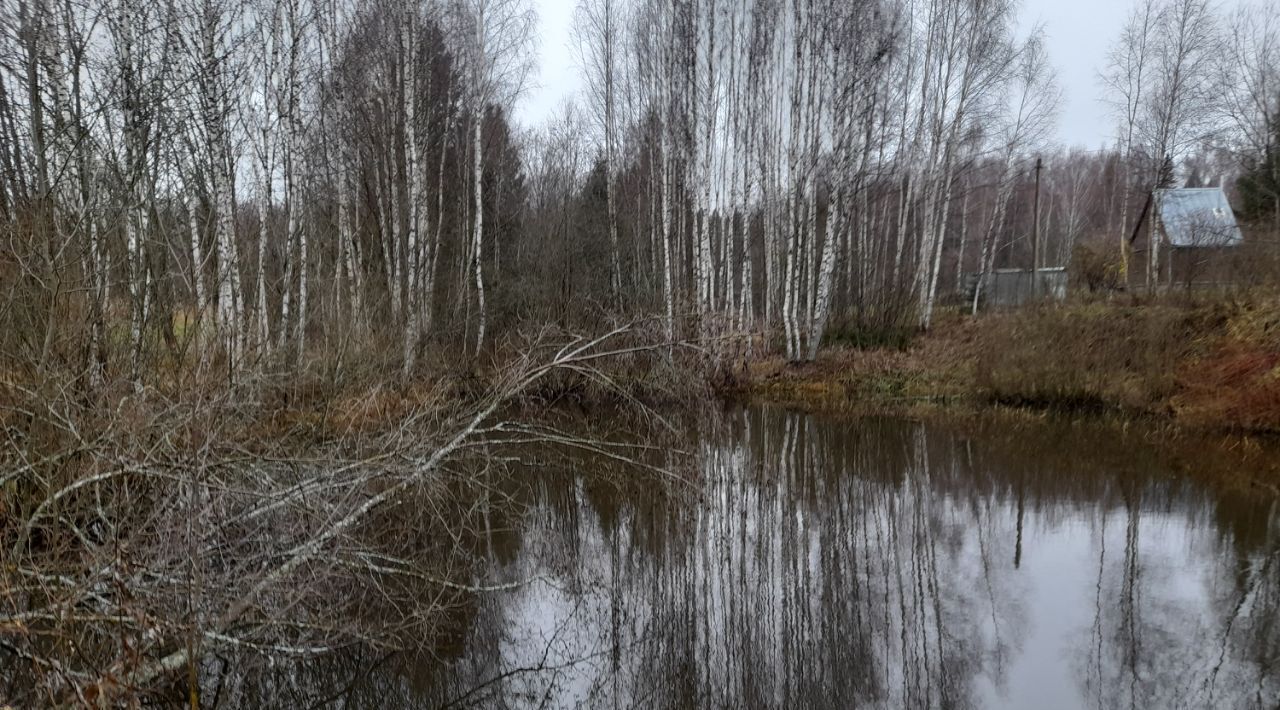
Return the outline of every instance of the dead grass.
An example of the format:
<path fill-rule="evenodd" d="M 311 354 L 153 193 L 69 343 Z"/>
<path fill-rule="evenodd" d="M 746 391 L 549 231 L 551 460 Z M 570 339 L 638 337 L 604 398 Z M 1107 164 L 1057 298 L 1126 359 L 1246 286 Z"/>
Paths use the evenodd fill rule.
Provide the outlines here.
<path fill-rule="evenodd" d="M 861 349 L 845 346 L 825 347 L 813 363 L 790 363 L 777 355 L 748 364 L 746 380 L 741 387 L 741 393 L 775 402 L 817 409 L 844 409 L 871 405 L 879 407 L 950 400 L 967 397 L 973 379 L 974 349 L 977 341 L 974 323 L 963 319 L 953 318 L 942 321 L 927 337 L 916 338 L 906 349 L 887 348 Z"/>
<path fill-rule="evenodd" d="M 1001 402 L 1053 407 L 1115 409 L 1144 414 L 1166 414 L 1168 399 L 1177 392 L 1177 364 L 1193 356 L 1203 345 L 1203 337 L 1220 327 L 1223 318 L 1212 308 L 1190 308 L 1164 304 L 1134 306 L 1095 303 L 1034 309 L 983 319 L 975 386 L 985 396 Z"/>
<path fill-rule="evenodd" d="M 1280 301 L 1273 298 L 1243 304 L 1229 315 L 1221 333 L 1208 336 L 1204 352 L 1179 364 L 1177 375 L 1179 391 L 1171 400 L 1171 406 L 1179 419 L 1200 426 L 1213 426 L 1219 422 L 1244 431 L 1280 432 Z"/>
<path fill-rule="evenodd" d="M 1195 302 L 1183 300 L 1074 303 L 986 316 L 975 320 L 953 315 L 903 349 L 826 348 L 815 362 L 796 365 L 775 357 L 751 363 L 741 391 L 752 397 L 790 406 L 827 410 L 878 409 L 960 404 L 984 408 L 996 404 L 1043 409 L 1082 411 L 1152 419 L 1182 427 L 1221 432 L 1280 434 L 1280 296 L 1256 293 L 1248 297 Z"/>

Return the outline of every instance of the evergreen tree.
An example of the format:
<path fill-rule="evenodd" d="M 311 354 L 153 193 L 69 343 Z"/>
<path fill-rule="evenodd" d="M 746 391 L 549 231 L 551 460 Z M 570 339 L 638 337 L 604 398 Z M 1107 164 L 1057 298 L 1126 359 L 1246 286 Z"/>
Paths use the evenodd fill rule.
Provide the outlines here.
<path fill-rule="evenodd" d="M 1240 195 L 1240 213 L 1246 220 L 1258 222 L 1275 221 L 1280 228 L 1280 121 L 1275 121 L 1268 132 L 1271 137 L 1261 155 L 1254 156 L 1245 162 L 1245 171 L 1236 184 Z"/>

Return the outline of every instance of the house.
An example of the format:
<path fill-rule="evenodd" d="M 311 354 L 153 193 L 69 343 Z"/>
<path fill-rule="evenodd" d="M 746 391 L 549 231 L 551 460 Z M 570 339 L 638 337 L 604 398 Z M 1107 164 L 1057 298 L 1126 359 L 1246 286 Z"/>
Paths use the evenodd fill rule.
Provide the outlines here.
<path fill-rule="evenodd" d="M 1157 189 L 1150 194 L 1130 240 L 1133 258 L 1129 270 L 1131 286 L 1154 285 L 1183 285 L 1188 286 L 1231 282 L 1235 252 L 1243 242 L 1243 236 L 1227 198 L 1221 187 L 1198 188 Z M 1154 213 L 1154 223 L 1145 222 Z"/>

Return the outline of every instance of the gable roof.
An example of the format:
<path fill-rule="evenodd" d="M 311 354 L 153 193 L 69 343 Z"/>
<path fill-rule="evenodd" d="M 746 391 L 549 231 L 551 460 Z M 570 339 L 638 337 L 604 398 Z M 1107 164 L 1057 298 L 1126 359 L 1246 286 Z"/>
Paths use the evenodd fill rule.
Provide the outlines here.
<path fill-rule="evenodd" d="M 1159 217 L 1168 242 L 1174 247 L 1221 247 L 1238 246 L 1244 239 L 1236 222 L 1235 215 L 1221 187 L 1195 188 L 1165 189 L 1156 191 Z"/>

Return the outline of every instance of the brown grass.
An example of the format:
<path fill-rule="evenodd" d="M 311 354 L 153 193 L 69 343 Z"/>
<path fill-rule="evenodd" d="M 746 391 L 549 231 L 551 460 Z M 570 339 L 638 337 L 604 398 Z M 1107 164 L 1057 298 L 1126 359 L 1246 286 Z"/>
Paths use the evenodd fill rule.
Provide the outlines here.
<path fill-rule="evenodd" d="M 986 318 L 982 325 L 982 343 L 978 353 L 976 388 L 986 397 L 1002 402 L 1052 407 L 1118 409 L 1138 413 L 1165 413 L 1169 398 L 1177 391 L 1176 364 L 1194 355 L 1201 346 L 1201 339 L 1218 327 L 1222 317 L 1211 308 L 1186 308 L 1168 304 L 1120 305 L 1093 303 L 1063 307 L 1047 307 Z"/>
<path fill-rule="evenodd" d="M 811 409 L 880 409 L 954 402 L 979 407 L 1000 404 L 1032 408 L 1115 413 L 1120 416 L 1150 418 L 1187 428 L 1238 433 L 1280 433 L 1280 298 L 1265 293 L 1240 299 L 1081 302 L 989 315 L 973 320 L 953 315 L 903 349 L 826 348 L 816 362 L 794 365 L 775 357 L 751 363 L 742 391 L 754 398 Z"/>
<path fill-rule="evenodd" d="M 1223 424 L 1245 431 L 1280 432 L 1280 300 L 1266 299 L 1242 305 L 1230 314 L 1221 332 L 1212 336 L 1204 353 L 1179 364 L 1177 375 L 1179 391 L 1171 400 L 1172 409 L 1181 420 L 1203 426 Z"/>
<path fill-rule="evenodd" d="M 790 363 L 777 355 L 748 363 L 746 376 L 733 393 L 808 409 L 841 410 L 924 404 L 967 397 L 972 382 L 976 329 L 968 319 L 950 318 L 941 321 L 928 337 L 916 338 L 906 349 L 886 348 L 862 349 L 844 346 L 824 347 L 815 361 L 807 363 Z"/>

